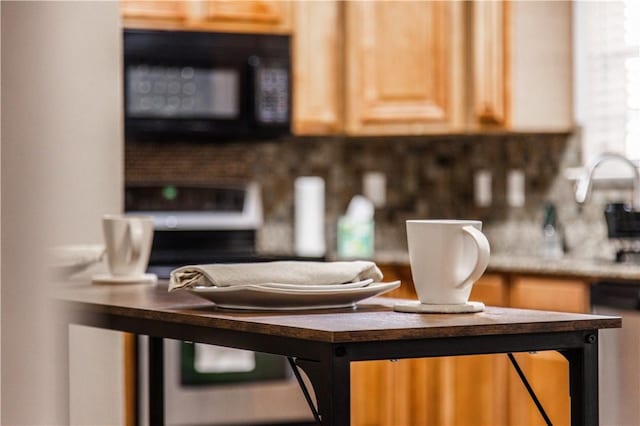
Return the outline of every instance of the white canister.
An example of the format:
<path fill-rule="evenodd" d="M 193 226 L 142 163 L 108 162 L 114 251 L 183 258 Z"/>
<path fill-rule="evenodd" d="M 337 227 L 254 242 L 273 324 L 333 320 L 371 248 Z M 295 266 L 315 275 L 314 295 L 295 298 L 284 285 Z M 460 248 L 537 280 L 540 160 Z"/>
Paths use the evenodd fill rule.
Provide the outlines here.
<path fill-rule="evenodd" d="M 301 256 L 317 257 L 324 256 L 326 252 L 325 231 L 325 183 L 323 178 L 315 176 L 305 176 L 296 178 L 294 186 L 294 201 L 295 205 L 294 214 L 295 223 L 294 228 L 294 248 L 296 255 Z"/>

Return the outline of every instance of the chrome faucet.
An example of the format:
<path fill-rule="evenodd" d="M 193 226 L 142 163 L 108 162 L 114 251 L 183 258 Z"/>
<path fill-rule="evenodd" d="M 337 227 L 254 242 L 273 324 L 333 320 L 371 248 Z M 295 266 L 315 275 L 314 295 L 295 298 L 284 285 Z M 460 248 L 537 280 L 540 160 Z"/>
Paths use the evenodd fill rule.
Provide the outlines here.
<path fill-rule="evenodd" d="M 633 171 L 634 176 L 633 181 L 632 205 L 634 210 L 640 211 L 640 174 L 636 165 L 625 156 L 615 153 L 603 153 L 591 161 L 580 178 L 577 183 L 575 195 L 576 202 L 580 205 L 584 204 L 589 194 L 592 183 L 594 173 L 600 164 L 609 160 L 617 160 L 623 162 L 629 166 Z"/>

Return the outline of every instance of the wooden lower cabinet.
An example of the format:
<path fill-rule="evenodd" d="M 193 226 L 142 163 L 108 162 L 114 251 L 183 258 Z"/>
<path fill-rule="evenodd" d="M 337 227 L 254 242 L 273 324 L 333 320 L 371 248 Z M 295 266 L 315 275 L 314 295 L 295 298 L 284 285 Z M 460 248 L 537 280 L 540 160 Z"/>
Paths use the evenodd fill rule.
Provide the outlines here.
<path fill-rule="evenodd" d="M 444 404 L 439 408 L 442 412 L 440 425 L 473 426 L 479 425 L 498 426 L 507 424 L 507 412 L 505 402 L 507 398 L 507 389 L 505 385 L 507 378 L 508 360 L 504 354 L 480 355 L 442 358 L 444 372 L 441 380 Z M 482 302 L 490 306 L 506 306 L 507 302 L 506 281 L 499 275 L 487 274 L 475 283 L 470 296 L 470 300 Z"/>
<path fill-rule="evenodd" d="M 516 359 L 529 381 L 551 421 L 555 425 L 570 425 L 569 370 L 568 361 L 561 355 L 553 350 L 531 354 L 516 354 Z M 584 313 L 589 311 L 589 283 L 578 279 L 562 279 L 525 276 L 514 276 L 510 282 L 510 306 L 519 308 Z M 509 377 L 509 423 L 513 425 L 545 425 L 544 421 L 516 374 L 512 373 Z"/>
<path fill-rule="evenodd" d="M 505 354 L 490 355 L 364 362 L 353 363 L 351 369 L 351 424 L 359 426 L 404 426 L 421 425 L 456 426 L 545 425 L 543 420 Z M 470 299 L 483 302 L 487 305 L 572 312 L 587 312 L 589 308 L 589 284 L 581 280 L 494 274 L 486 274 L 474 286 Z M 558 352 L 526 353 L 514 354 L 554 425 L 570 425 L 568 363 Z M 388 296 L 393 297 L 415 299 L 410 268 L 403 264 L 389 264 L 380 266 L 386 281 L 400 279 L 403 285 Z"/>
<path fill-rule="evenodd" d="M 498 426 L 507 424 L 507 414 L 505 401 L 507 396 L 506 380 L 508 359 L 502 354 L 497 355 L 465 356 L 443 358 L 442 391 L 444 404 L 438 408 L 441 412 L 439 425 L 475 425 Z"/>
<path fill-rule="evenodd" d="M 515 357 L 553 425 L 570 425 L 570 408 L 568 370 L 568 362 L 563 356 L 554 351 L 545 351 L 532 354 L 524 353 L 514 354 Z M 530 426 L 546 424 L 527 391 L 515 372 L 512 368 L 508 377 L 509 400 L 508 415 L 510 425 L 525 425 Z"/>
<path fill-rule="evenodd" d="M 414 425 L 439 424 L 437 410 L 440 405 L 438 399 L 439 387 L 438 375 L 440 359 L 409 359 L 393 361 L 370 361 L 353 363 L 351 367 L 352 389 L 352 402 L 351 425 Z"/>
<path fill-rule="evenodd" d="M 419 359 L 409 359 L 393 361 L 370 361 L 353 363 L 351 367 L 351 425 L 367 426 L 458 425 L 485 425 L 497 426 L 506 424 L 507 414 L 505 403 L 507 392 L 506 386 L 507 358 L 503 355 L 474 356 Z M 503 279 L 498 275 L 485 275 L 474 287 L 471 298 L 495 306 L 504 305 L 506 295 Z M 385 265 L 381 267 L 386 281 L 400 279 L 403 285 L 388 296 L 400 298 L 416 298 L 410 271 L 406 265 Z"/>
<path fill-rule="evenodd" d="M 585 281 L 578 279 L 565 279 L 522 276 L 516 276 L 511 278 L 509 288 L 509 306 L 516 308 L 546 310 L 579 313 L 588 313 L 590 302 L 589 293 L 589 284 Z"/>

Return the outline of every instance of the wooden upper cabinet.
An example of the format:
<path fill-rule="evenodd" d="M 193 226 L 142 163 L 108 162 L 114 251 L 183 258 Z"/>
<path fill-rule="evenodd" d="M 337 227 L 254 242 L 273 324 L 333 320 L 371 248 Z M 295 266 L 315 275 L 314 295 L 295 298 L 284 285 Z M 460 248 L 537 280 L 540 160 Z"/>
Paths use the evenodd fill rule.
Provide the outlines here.
<path fill-rule="evenodd" d="M 187 19 L 189 14 L 188 8 L 189 4 L 183 1 L 157 1 L 135 0 L 120 0 L 121 13 L 123 20 L 123 26 L 133 28 L 149 28 L 172 29 L 177 29 L 181 27 Z"/>
<path fill-rule="evenodd" d="M 472 22 L 472 51 L 473 81 L 472 101 L 473 108 L 472 115 L 474 124 L 503 126 L 507 125 L 507 104 L 508 68 L 509 46 L 506 31 L 508 12 L 508 3 L 501 1 L 475 1 L 473 5 Z"/>
<path fill-rule="evenodd" d="M 350 1 L 214 0 L 164 1 L 121 0 L 124 27 L 211 31 L 292 34 L 293 94 L 293 133 L 300 135 L 417 135 L 441 133 L 479 132 L 496 129 L 520 132 L 570 131 L 573 127 L 571 1 L 535 2 L 515 2 L 504 0 L 475 0 L 470 2 L 354 0 Z"/>
<path fill-rule="evenodd" d="M 510 87 L 511 108 L 509 128 L 516 131 L 567 131 L 573 129 L 573 80 L 572 65 L 573 61 L 572 32 L 572 1 L 554 1 L 552 2 L 509 2 L 510 15 L 508 28 L 511 46 L 510 71 Z"/>
<path fill-rule="evenodd" d="M 294 3 L 294 33 L 292 51 L 293 85 L 293 132 L 298 135 L 321 134 L 337 134 L 343 130 L 342 113 L 342 69 L 343 64 L 341 58 L 342 41 L 341 10 L 337 1 L 325 1 L 300 1 Z"/>
<path fill-rule="evenodd" d="M 121 15 L 126 18 L 171 19 L 179 20 L 187 17 L 187 4 L 183 1 L 158 1 L 136 0 L 120 0 Z"/>
<path fill-rule="evenodd" d="M 569 131 L 573 129 L 572 60 L 572 6 L 570 1 L 536 2 L 517 2 L 498 0 L 476 0 L 470 3 L 471 38 L 470 67 L 471 98 L 469 103 L 472 107 L 468 126 L 470 130 L 481 130 L 493 127 L 513 131 L 533 132 L 542 131 Z"/>
<path fill-rule="evenodd" d="M 294 18 L 294 132 L 298 134 L 395 135 L 413 135 L 501 130 L 524 132 L 571 131 L 573 126 L 572 89 L 571 2 L 560 0 L 552 2 L 516 2 L 501 0 L 475 0 L 470 2 L 388 1 L 330 1 L 324 2 L 297 2 Z"/>
<path fill-rule="evenodd" d="M 292 22 L 292 5 L 291 1 L 269 0 L 202 0 L 180 1 L 155 1 L 121 0 L 121 8 L 124 26 L 132 28 L 146 28 L 215 31 L 271 33 L 280 33 L 287 34 L 291 32 Z"/>
<path fill-rule="evenodd" d="M 457 2 L 393 2 L 353 1 L 345 4 L 346 12 L 345 18 L 346 42 L 345 54 L 346 68 L 346 133 L 355 135 L 378 134 L 419 134 L 454 131 L 461 128 L 463 124 L 462 95 L 463 45 L 461 4 Z"/>
<path fill-rule="evenodd" d="M 290 1 L 272 0 L 254 0 L 250 1 L 226 0 L 216 0 L 212 1 L 206 1 L 206 21 L 217 24 L 219 28 L 232 30 L 254 32 L 265 32 L 290 33 L 292 26 L 292 5 Z"/>

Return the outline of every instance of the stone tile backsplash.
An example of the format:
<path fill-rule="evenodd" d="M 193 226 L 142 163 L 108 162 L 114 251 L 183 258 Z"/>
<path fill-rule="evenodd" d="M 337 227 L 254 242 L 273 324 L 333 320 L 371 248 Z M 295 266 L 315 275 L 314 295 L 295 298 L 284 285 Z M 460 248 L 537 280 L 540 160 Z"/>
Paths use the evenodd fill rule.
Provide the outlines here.
<path fill-rule="evenodd" d="M 258 235 L 258 250 L 265 252 L 291 253 L 293 249 L 293 184 L 296 176 L 323 176 L 326 187 L 326 235 L 328 248 L 335 248 L 336 222 L 354 195 L 362 193 L 362 176 L 367 171 L 384 172 L 387 181 L 386 205 L 375 212 L 376 251 L 406 250 L 405 220 L 412 218 L 475 218 L 483 221 L 494 251 L 519 255 L 538 255 L 541 251 L 543 207 L 546 201 L 557 205 L 559 222 L 563 225 L 570 253 L 577 256 L 613 256 L 614 246 L 606 240 L 606 228 L 602 214 L 605 202 L 629 199 L 626 191 L 596 190 L 581 213 L 573 200 L 573 186 L 562 174 L 566 167 L 580 165 L 579 143 L 572 137 L 564 134 L 491 134 L 452 136 L 352 138 L 330 137 L 292 137 L 284 140 L 251 142 L 193 143 L 127 142 L 125 157 L 125 178 L 127 183 L 205 184 L 234 183 L 254 180 L 261 183 L 265 223 Z M 521 207 L 508 207 L 506 198 L 507 174 L 511 169 L 523 170 L 525 177 L 525 204 Z M 486 208 L 474 204 L 474 174 L 480 170 L 490 171 L 492 178 L 492 204 Z"/>

